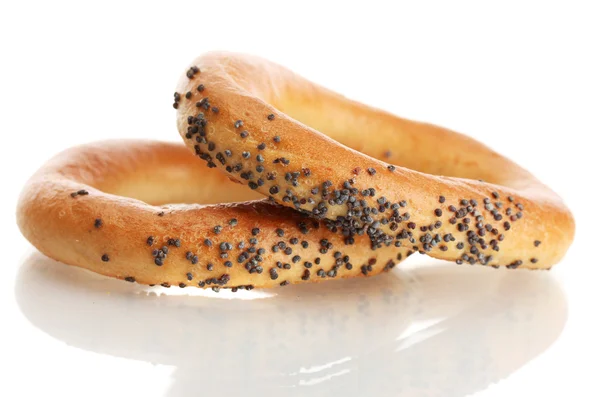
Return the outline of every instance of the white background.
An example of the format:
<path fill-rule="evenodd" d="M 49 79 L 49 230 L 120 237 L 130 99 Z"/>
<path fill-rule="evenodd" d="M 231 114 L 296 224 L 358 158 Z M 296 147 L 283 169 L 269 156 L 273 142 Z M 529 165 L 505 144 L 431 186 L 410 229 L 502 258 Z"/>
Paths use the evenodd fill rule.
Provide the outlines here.
<path fill-rule="evenodd" d="M 600 131 L 600 14 L 592 2 L 419 2 L 418 6 L 404 6 L 368 1 L 353 5 L 348 2 L 227 2 L 212 0 L 160 6 L 122 2 L 2 2 L 0 6 L 0 125 L 2 143 L 2 286 L 0 290 L 0 394 L 8 396 L 60 395 L 65 396 L 175 396 L 212 394 L 229 395 L 275 395 L 598 396 L 600 264 L 595 252 L 600 211 L 597 190 L 599 165 L 597 136 Z M 178 141 L 171 102 L 175 83 L 190 60 L 205 51 L 217 49 L 246 52 L 270 58 L 327 87 L 405 117 L 433 122 L 471 135 L 520 163 L 561 194 L 576 214 L 577 238 L 563 262 L 550 272 L 507 272 L 451 266 L 423 258 L 407 264 L 379 282 L 334 282 L 330 288 L 301 287 L 244 295 L 245 299 L 216 299 L 212 293 L 190 296 L 163 295 L 52 262 L 33 250 L 15 226 L 14 213 L 18 192 L 27 179 L 48 157 L 72 145 L 109 138 L 143 138 Z"/>

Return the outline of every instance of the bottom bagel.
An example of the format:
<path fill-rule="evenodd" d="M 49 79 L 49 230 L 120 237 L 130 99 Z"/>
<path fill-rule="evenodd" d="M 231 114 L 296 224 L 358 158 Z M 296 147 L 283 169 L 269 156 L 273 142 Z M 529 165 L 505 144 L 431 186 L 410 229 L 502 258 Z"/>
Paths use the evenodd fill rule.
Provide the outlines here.
<path fill-rule="evenodd" d="M 348 237 L 339 232 L 331 221 L 316 221 L 297 211 L 269 202 L 243 185 L 232 182 L 219 171 L 199 166 L 197 158 L 182 145 L 149 141 L 108 141 L 71 148 L 53 158 L 31 177 L 21 195 L 17 211 L 17 221 L 23 235 L 45 255 L 67 264 L 81 267 L 104 275 L 142 284 L 184 287 L 188 286 L 237 289 L 244 288 L 283 286 L 294 283 L 313 282 L 342 277 L 371 276 L 390 269 L 413 252 L 412 233 L 388 246 L 372 249 L 368 235 Z"/>

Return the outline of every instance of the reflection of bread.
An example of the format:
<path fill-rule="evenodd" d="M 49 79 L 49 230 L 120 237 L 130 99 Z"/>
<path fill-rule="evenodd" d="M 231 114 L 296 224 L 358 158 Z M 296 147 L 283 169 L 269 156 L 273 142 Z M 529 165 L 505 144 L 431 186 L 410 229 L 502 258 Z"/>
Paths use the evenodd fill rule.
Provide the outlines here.
<path fill-rule="evenodd" d="M 35 253 L 22 268 L 18 278 L 16 296 L 23 313 L 37 327 L 71 345 L 91 351 L 178 367 L 174 388 L 181 391 L 203 383 L 203 390 L 241 392 L 250 384 L 262 388 L 299 387 L 299 395 L 308 395 L 310 390 L 357 388 L 385 396 L 411 391 L 408 395 L 457 396 L 478 390 L 508 375 L 545 349 L 560 333 L 566 317 L 565 300 L 549 274 L 494 271 L 490 269 L 427 267 L 404 273 L 396 271 L 382 277 L 331 283 L 325 289 L 315 285 L 303 285 L 271 291 L 197 292 L 200 296 L 187 296 L 188 290 L 151 290 L 118 282 L 75 269 L 58 265 Z"/>

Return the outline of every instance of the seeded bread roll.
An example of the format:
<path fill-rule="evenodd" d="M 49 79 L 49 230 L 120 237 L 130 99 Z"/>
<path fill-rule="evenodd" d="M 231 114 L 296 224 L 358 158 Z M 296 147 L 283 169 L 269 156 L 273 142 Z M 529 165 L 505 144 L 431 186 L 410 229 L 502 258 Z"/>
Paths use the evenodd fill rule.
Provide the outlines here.
<path fill-rule="evenodd" d="M 360 275 L 373 275 L 391 267 L 410 253 L 410 248 L 406 247 L 372 251 L 368 237 L 357 238 L 354 245 L 344 244 L 344 236 L 330 231 L 325 224 L 293 210 L 264 200 L 239 202 L 262 197 L 243 185 L 232 183 L 217 170 L 208 170 L 181 144 L 145 141 L 111 141 L 70 148 L 49 161 L 28 182 L 21 195 L 17 211 L 17 221 L 24 236 L 45 255 L 64 263 L 88 269 L 101 274 L 143 284 L 153 284 L 237 289 L 244 288 L 283 286 L 294 283 Z"/>
<path fill-rule="evenodd" d="M 178 129 L 187 146 L 211 168 L 217 168 L 233 179 L 279 203 L 327 223 L 343 235 L 346 244 L 352 245 L 358 236 L 367 236 L 375 250 L 401 242 L 401 247 L 422 252 L 436 258 L 464 263 L 537 269 L 548 268 L 560 260 L 572 242 L 575 225 L 571 213 L 558 196 L 524 169 L 478 142 L 461 134 L 436 126 L 403 119 L 350 100 L 310 82 L 280 66 L 259 58 L 231 53 L 209 53 L 196 59 L 179 82 L 175 96 Z"/>
<path fill-rule="evenodd" d="M 512 268 L 547 269 L 560 260 L 572 242 L 575 227 L 572 215 L 557 195 L 516 164 L 464 135 L 436 126 L 402 119 L 347 99 L 311 83 L 277 65 L 258 58 L 228 53 L 211 53 L 198 58 L 181 79 L 174 97 L 179 131 L 187 146 L 147 141 L 116 141 L 91 144 L 69 149 L 48 162 L 27 183 L 18 202 L 17 221 L 24 236 L 43 253 L 60 261 L 134 283 L 240 289 L 319 281 L 339 277 L 370 276 L 389 269 L 414 252 L 463 263 Z M 202 167 L 193 154 L 205 161 L 209 169 Z"/>

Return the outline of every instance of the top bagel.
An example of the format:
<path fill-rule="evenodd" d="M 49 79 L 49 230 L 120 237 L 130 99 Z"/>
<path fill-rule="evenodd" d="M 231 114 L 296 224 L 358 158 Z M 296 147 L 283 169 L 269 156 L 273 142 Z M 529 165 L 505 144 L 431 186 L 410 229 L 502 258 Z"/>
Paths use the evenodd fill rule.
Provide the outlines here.
<path fill-rule="evenodd" d="M 575 223 L 570 212 L 558 196 L 524 169 L 475 140 L 444 128 L 399 118 L 350 100 L 310 82 L 280 66 L 259 58 L 231 53 L 209 53 L 196 59 L 179 81 L 175 96 L 178 129 L 187 146 L 210 166 L 220 169 L 231 178 L 283 205 L 328 221 L 330 229 L 345 236 L 347 244 L 352 244 L 355 236 L 367 234 L 374 249 L 397 242 L 433 257 L 465 263 L 512 267 L 548 268 L 562 258 L 573 239 Z"/>

